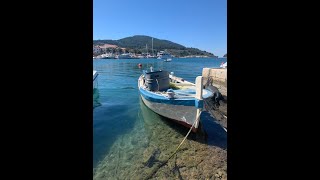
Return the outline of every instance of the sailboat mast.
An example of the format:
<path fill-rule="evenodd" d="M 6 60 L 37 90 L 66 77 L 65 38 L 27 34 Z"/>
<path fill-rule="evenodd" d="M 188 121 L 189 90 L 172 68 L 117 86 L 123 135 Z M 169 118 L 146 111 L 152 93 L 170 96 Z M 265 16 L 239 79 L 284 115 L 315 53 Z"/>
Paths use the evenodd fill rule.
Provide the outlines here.
<path fill-rule="evenodd" d="M 146 56 L 148 59 L 148 52 L 147 43 L 146 46 Z"/>
<path fill-rule="evenodd" d="M 153 45 L 153 37 L 152 40 L 152 54 L 154 57 Z"/>

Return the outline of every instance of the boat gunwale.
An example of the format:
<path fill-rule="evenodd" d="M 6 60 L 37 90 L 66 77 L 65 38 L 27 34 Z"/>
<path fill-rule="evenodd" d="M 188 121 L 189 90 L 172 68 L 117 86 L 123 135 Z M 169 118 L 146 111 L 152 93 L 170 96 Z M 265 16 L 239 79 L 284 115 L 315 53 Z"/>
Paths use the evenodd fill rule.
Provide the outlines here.
<path fill-rule="evenodd" d="M 147 90 L 145 86 L 143 85 L 141 85 L 140 81 L 143 81 L 143 73 L 139 78 L 138 89 L 139 87 L 140 95 L 142 96 L 149 101 L 158 103 L 162 103 L 174 105 L 189 106 L 195 106 L 195 104 L 198 100 L 195 96 L 194 94 L 187 93 L 183 94 L 178 92 L 176 97 L 174 98 L 169 98 L 169 97 L 165 91 L 157 91 L 155 92 Z M 196 85 L 187 81 L 183 81 L 191 84 L 188 84 L 194 86 Z M 211 92 L 209 90 L 205 90 L 204 88 L 204 92 L 205 91 Z"/>

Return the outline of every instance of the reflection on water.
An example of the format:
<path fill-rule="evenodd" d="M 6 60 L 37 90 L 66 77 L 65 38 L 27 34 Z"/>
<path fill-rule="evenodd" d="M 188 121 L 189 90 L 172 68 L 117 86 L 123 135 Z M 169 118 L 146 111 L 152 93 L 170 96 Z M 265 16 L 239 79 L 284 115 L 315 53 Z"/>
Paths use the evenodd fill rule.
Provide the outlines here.
<path fill-rule="evenodd" d="M 155 59 L 144 59 L 140 60 L 94 60 L 94 69 L 99 72 L 99 90 L 94 101 L 94 119 L 93 123 L 94 133 L 93 158 L 94 162 L 94 174 L 93 179 L 143 179 L 147 178 L 162 179 L 211 179 L 218 173 L 222 174 L 221 176 L 226 178 L 226 154 L 225 147 L 217 145 L 217 143 L 210 141 L 213 146 L 209 145 L 202 134 L 191 134 L 181 147 L 177 154 L 167 162 L 164 166 L 160 167 L 161 164 L 166 161 L 183 139 L 189 129 L 160 116 L 149 109 L 142 101 L 139 96 L 139 92 L 137 86 L 137 81 L 143 70 L 151 66 L 157 69 L 164 69 L 169 71 L 174 71 L 176 75 L 193 82 L 196 76 L 201 75 L 202 67 L 212 67 L 221 65 L 221 61 L 210 59 L 174 59 L 169 64 Z M 143 64 L 141 69 L 136 65 L 139 63 Z"/>
<path fill-rule="evenodd" d="M 94 88 L 93 91 L 93 108 L 100 106 L 101 104 L 99 101 L 99 90 L 96 88 Z"/>

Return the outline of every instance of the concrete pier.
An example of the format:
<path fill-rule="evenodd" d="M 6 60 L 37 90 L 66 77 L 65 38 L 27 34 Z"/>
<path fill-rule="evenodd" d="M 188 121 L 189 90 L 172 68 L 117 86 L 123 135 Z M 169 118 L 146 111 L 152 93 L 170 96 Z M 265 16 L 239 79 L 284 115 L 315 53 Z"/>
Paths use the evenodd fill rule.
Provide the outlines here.
<path fill-rule="evenodd" d="M 209 100 L 206 101 L 206 109 L 214 118 L 221 125 L 225 128 L 227 128 L 227 69 L 221 68 L 203 68 L 202 74 L 203 78 L 203 83 L 205 87 L 212 86 L 216 87 L 222 95 L 224 99 L 225 100 L 219 101 L 220 105 L 217 109 L 213 104 L 213 101 Z"/>
<path fill-rule="evenodd" d="M 219 68 L 203 68 L 202 74 L 203 78 L 203 84 L 206 85 L 209 83 L 218 88 L 220 92 L 223 96 L 227 96 L 227 69 Z"/>

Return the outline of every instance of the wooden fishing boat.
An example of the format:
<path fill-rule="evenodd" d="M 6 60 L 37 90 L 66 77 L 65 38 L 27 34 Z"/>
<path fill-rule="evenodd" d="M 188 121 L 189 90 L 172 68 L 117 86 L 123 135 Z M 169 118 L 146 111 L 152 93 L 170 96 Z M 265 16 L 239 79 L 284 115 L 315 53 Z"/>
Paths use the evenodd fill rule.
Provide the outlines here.
<path fill-rule="evenodd" d="M 192 127 L 192 131 L 196 132 L 199 126 L 199 120 L 200 116 L 203 106 L 203 99 L 210 98 L 214 95 L 212 92 L 203 88 L 202 80 L 202 76 L 198 76 L 196 79 L 195 84 L 187 81 L 181 78 L 174 76 L 168 72 L 160 70 L 158 71 L 153 71 L 152 68 L 150 72 L 145 71 L 138 79 L 138 86 L 141 97 L 146 106 L 156 113 L 160 115 L 175 121 L 178 123 L 190 128 Z"/>

